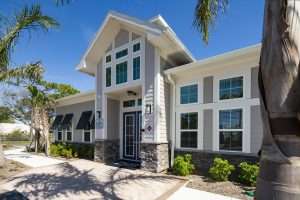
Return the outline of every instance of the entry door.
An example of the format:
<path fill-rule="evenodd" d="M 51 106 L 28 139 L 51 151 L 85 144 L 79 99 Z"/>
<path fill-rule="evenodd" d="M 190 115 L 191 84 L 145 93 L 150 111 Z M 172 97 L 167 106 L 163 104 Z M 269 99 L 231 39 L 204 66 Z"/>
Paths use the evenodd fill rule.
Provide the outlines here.
<path fill-rule="evenodd" d="M 128 160 L 137 161 L 139 160 L 140 144 L 140 140 L 141 120 L 141 113 L 140 111 L 138 112 L 127 112 L 123 114 L 123 158 Z"/>

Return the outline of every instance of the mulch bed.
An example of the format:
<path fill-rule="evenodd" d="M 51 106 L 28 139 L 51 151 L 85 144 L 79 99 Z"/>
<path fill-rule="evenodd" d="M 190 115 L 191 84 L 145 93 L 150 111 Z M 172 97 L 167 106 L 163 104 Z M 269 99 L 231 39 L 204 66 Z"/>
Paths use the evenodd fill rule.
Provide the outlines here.
<path fill-rule="evenodd" d="M 214 193 L 236 198 L 246 200 L 252 199 L 251 197 L 247 196 L 245 192 L 248 191 L 252 191 L 256 188 L 252 187 L 248 187 L 235 182 L 226 181 L 224 182 L 217 182 L 207 177 L 198 175 L 190 175 L 188 177 L 190 181 L 187 185 L 187 187 L 188 187 Z"/>
<path fill-rule="evenodd" d="M 0 167 L 0 182 L 4 180 L 13 176 L 14 175 L 26 170 L 30 168 L 30 167 L 24 165 L 20 163 L 10 160 L 6 159 L 5 164 L 3 167 Z"/>

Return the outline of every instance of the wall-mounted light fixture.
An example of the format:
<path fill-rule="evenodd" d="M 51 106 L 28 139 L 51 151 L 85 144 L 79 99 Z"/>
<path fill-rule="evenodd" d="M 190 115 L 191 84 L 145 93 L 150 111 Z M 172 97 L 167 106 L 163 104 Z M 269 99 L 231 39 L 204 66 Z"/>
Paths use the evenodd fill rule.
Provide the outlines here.
<path fill-rule="evenodd" d="M 151 109 L 151 104 L 146 104 L 145 110 L 146 108 L 145 113 L 147 114 L 151 114 L 152 110 Z"/>
<path fill-rule="evenodd" d="M 136 96 L 138 94 L 136 92 L 132 91 L 128 90 L 130 91 L 127 91 L 127 95 L 130 96 Z"/>

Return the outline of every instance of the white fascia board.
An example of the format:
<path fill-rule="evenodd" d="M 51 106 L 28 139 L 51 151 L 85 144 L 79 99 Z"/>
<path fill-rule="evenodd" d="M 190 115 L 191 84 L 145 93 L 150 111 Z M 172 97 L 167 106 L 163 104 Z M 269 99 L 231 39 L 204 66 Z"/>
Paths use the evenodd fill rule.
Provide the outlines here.
<path fill-rule="evenodd" d="M 83 102 L 95 100 L 95 91 L 93 90 L 91 91 L 89 91 L 76 94 L 64 97 L 57 100 L 56 100 L 55 104 L 56 103 L 55 107 L 59 107 L 63 106 L 70 105 L 78 103 L 82 103 Z"/>
<path fill-rule="evenodd" d="M 234 59 L 239 59 L 239 58 L 254 54 L 260 55 L 261 44 L 257 44 L 245 48 L 239 49 L 222 54 L 211 57 L 193 62 L 185 65 L 183 65 L 169 69 L 163 72 L 167 75 L 170 74 L 174 74 L 174 75 L 183 71 L 186 71 L 191 70 L 196 68 L 200 68 L 206 65 L 213 63 L 218 63 L 226 61 L 226 60 L 231 61 Z"/>
<path fill-rule="evenodd" d="M 87 56 L 91 50 L 97 40 L 100 36 L 103 31 L 104 27 L 109 23 L 107 22 L 111 19 L 115 19 L 121 22 L 124 22 L 128 24 L 136 26 L 143 29 L 147 30 L 152 33 L 159 34 L 163 33 L 162 32 L 162 31 L 159 27 L 155 25 L 150 23 L 146 23 L 142 21 L 135 18 L 130 17 L 126 15 L 121 14 L 113 11 L 110 11 L 106 17 L 104 21 L 98 30 L 93 40 L 86 51 L 81 59 L 80 63 L 77 65 L 77 69 L 80 70 L 84 70 L 82 69 L 87 66 L 82 66 L 82 64 L 86 63 L 85 61 Z"/>

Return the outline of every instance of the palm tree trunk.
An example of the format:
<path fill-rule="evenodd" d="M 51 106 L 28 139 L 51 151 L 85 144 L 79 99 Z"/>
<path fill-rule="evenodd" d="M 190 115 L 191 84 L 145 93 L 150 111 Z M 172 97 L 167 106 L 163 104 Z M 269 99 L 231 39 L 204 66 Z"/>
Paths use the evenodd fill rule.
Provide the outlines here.
<path fill-rule="evenodd" d="M 300 50 L 300 2 L 296 0 L 265 0 L 265 8 L 264 25 L 260 65 L 259 80 L 261 99 L 261 107 L 264 126 L 264 136 L 262 148 L 262 154 L 260 162 L 260 173 L 257 182 L 256 199 L 261 200 L 270 199 L 289 200 L 300 199 L 300 125 L 299 121 L 300 101 L 300 74 L 299 70 Z"/>

